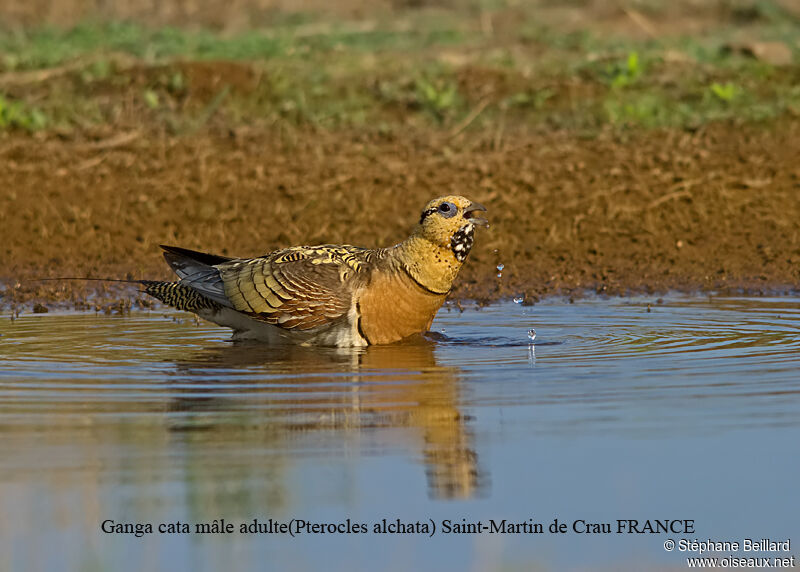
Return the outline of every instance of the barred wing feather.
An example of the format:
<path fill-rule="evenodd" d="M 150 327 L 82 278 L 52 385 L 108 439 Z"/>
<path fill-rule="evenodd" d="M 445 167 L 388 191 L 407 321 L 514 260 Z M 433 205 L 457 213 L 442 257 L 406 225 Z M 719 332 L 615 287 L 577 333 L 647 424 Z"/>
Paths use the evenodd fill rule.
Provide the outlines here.
<path fill-rule="evenodd" d="M 358 283 L 363 264 L 359 259 L 366 251 L 352 247 L 297 247 L 276 252 L 261 258 L 231 261 L 217 266 L 223 283 L 225 296 L 234 309 L 244 312 L 256 319 L 288 329 L 307 330 L 328 324 L 346 316 L 351 307 L 354 289 Z"/>

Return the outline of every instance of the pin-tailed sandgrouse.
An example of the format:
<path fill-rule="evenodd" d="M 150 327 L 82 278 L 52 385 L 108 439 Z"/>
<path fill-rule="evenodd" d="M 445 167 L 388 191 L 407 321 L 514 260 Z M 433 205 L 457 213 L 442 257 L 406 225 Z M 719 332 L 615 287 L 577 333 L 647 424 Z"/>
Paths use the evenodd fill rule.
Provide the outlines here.
<path fill-rule="evenodd" d="M 443 303 L 472 246 L 475 225 L 489 226 L 487 220 L 475 215 L 486 208 L 461 196 L 448 196 L 433 200 L 426 205 L 411 235 L 404 241 L 390 248 L 369 249 L 346 245 L 298 246 L 280 250 L 252 259 L 229 258 L 163 245 L 165 259 L 180 278 L 178 282 L 143 281 L 144 291 L 170 306 L 195 313 L 206 320 L 234 329 L 234 338 L 346 347 L 390 343 L 429 329 L 436 313 Z"/>

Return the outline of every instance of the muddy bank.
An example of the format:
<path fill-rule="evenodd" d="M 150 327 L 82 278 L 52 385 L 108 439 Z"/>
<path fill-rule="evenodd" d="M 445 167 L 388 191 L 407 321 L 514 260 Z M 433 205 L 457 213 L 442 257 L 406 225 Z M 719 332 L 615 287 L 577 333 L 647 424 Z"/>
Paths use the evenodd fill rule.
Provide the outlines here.
<path fill-rule="evenodd" d="M 613 294 L 674 290 L 781 292 L 797 287 L 800 277 L 800 120 L 790 120 L 777 125 L 744 127 L 719 123 L 697 132 L 665 131 L 581 139 L 569 133 L 464 133 L 455 138 L 426 131 L 394 136 L 242 130 L 175 138 L 160 133 L 103 131 L 66 136 L 5 135 L 0 141 L 0 274 L 3 306 L 32 309 L 34 303 L 80 307 L 86 301 L 136 301 L 135 288 L 74 282 L 27 283 L 37 277 L 76 276 L 162 279 L 170 276 L 157 244 L 165 243 L 229 255 L 252 256 L 293 244 L 342 243 L 382 247 L 403 240 L 429 198 L 450 193 L 463 194 L 488 206 L 492 227 L 480 236 L 452 296 L 487 301 L 524 294 L 531 301 L 553 293 L 577 295 L 587 290 Z"/>

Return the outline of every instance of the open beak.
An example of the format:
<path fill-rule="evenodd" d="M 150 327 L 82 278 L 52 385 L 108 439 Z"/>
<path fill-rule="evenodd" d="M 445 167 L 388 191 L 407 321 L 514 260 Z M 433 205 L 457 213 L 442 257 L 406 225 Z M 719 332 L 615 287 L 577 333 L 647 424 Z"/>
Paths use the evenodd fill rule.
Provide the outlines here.
<path fill-rule="evenodd" d="M 489 222 L 486 218 L 474 216 L 476 212 L 486 212 L 487 209 L 482 205 L 478 203 L 471 203 L 464 211 L 463 217 L 474 224 L 480 226 L 489 227 Z"/>

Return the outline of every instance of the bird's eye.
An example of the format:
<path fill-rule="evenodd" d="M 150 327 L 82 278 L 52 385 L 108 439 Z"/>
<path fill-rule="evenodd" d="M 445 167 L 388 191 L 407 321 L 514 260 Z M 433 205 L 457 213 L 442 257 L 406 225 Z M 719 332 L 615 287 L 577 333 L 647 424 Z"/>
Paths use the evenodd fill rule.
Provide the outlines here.
<path fill-rule="evenodd" d="M 455 205 L 449 202 L 445 202 L 440 205 L 438 209 L 441 214 L 447 218 L 451 217 L 455 214 L 457 209 Z"/>

